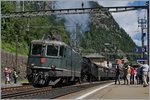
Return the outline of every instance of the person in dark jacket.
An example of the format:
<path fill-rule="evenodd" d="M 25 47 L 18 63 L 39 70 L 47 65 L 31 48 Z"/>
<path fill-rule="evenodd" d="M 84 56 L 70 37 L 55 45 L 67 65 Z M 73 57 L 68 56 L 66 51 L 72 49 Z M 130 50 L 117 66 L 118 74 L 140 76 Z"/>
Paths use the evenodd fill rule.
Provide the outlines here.
<path fill-rule="evenodd" d="M 124 85 L 127 83 L 127 76 L 126 78 L 127 74 L 127 67 L 126 65 L 123 69 L 123 73 Z"/>
<path fill-rule="evenodd" d="M 18 74 L 15 68 L 13 70 L 13 76 L 14 82 L 16 85 L 17 82 Z"/>
<path fill-rule="evenodd" d="M 116 73 L 115 78 L 115 85 L 117 82 L 118 81 L 120 85 L 120 70 L 119 65 L 116 65 L 116 70 L 115 75 Z"/>
<path fill-rule="evenodd" d="M 137 70 L 138 82 L 138 84 L 143 84 L 142 75 L 142 64 L 138 63 L 139 66 Z"/>

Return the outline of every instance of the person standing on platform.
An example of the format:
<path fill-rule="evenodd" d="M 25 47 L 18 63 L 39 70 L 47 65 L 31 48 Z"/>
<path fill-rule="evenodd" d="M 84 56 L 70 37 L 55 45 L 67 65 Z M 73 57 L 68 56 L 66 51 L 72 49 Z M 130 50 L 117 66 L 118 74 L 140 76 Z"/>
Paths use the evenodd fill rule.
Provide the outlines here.
<path fill-rule="evenodd" d="M 147 61 L 144 61 L 144 64 L 142 66 L 143 68 L 142 73 L 143 71 L 142 75 L 143 83 L 143 87 L 149 86 L 148 85 L 147 80 L 149 69 L 149 64 L 148 66 Z"/>
<path fill-rule="evenodd" d="M 9 67 L 5 67 L 7 68 L 4 68 L 5 82 L 5 84 L 10 84 L 11 72 L 10 68 Z"/>
<path fill-rule="evenodd" d="M 130 84 L 134 84 L 134 67 L 133 69 L 132 65 L 130 65 L 131 67 L 131 75 L 130 80 Z"/>
<path fill-rule="evenodd" d="M 127 67 L 126 65 L 123 69 L 123 73 L 124 85 L 126 84 L 127 79 L 126 75 L 127 77 Z"/>
<path fill-rule="evenodd" d="M 134 84 L 136 82 L 137 85 L 138 83 L 138 82 L 137 79 L 138 81 L 137 76 L 137 68 L 134 68 Z"/>
<path fill-rule="evenodd" d="M 9 66 L 8 69 L 10 79 L 11 81 L 12 75 L 12 71 Z"/>
<path fill-rule="evenodd" d="M 115 85 L 117 82 L 118 81 L 120 85 L 120 70 L 119 65 L 116 65 L 116 71 L 115 75 L 116 73 L 115 78 Z"/>
<path fill-rule="evenodd" d="M 130 83 L 131 71 L 131 69 L 129 65 L 128 64 L 127 73 L 127 85 L 131 84 Z"/>
<path fill-rule="evenodd" d="M 16 85 L 17 82 L 18 74 L 15 68 L 13 70 L 13 76 L 14 82 Z"/>
<path fill-rule="evenodd" d="M 138 82 L 138 84 L 142 84 L 143 83 L 142 76 L 142 64 L 140 63 L 138 63 L 139 66 L 137 70 Z"/>

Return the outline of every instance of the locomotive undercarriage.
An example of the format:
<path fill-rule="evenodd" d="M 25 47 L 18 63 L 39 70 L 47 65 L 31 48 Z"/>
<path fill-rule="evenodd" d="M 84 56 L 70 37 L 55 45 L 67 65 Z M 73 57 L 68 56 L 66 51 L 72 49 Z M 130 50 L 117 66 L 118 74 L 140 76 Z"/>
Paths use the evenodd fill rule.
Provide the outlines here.
<path fill-rule="evenodd" d="M 38 85 L 47 86 L 49 84 L 50 78 L 48 72 L 43 71 L 38 69 L 28 69 L 27 72 L 27 76 L 29 83 L 33 84 L 34 86 Z"/>
<path fill-rule="evenodd" d="M 60 72 L 61 71 L 51 70 L 46 71 L 48 70 L 38 69 L 27 68 L 27 76 L 29 83 L 30 83 L 35 86 L 46 86 L 51 85 L 56 86 L 61 84 L 62 85 L 67 85 L 74 84 L 78 82 L 80 82 L 80 78 L 78 77 L 62 76 L 63 75 L 59 76 L 56 74 L 60 73 L 58 74 L 62 73 L 62 71 Z"/>

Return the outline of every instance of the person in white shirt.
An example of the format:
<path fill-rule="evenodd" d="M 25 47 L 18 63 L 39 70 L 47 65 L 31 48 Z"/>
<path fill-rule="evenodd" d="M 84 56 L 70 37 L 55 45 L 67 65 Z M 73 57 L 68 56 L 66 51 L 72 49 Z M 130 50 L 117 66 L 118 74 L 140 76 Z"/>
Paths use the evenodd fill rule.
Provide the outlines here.
<path fill-rule="evenodd" d="M 134 83 L 135 81 L 138 85 L 137 78 L 137 68 L 134 68 Z"/>
<path fill-rule="evenodd" d="M 142 70 L 143 74 L 142 72 L 143 83 L 143 87 L 149 86 L 148 85 L 147 80 L 149 69 L 149 64 L 148 66 L 147 61 L 144 61 L 144 64 L 142 66 Z"/>

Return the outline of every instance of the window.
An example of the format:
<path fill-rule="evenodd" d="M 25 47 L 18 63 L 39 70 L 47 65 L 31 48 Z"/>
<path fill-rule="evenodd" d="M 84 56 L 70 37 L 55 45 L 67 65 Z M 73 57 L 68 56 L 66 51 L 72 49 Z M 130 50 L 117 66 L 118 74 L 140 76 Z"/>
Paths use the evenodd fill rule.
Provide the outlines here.
<path fill-rule="evenodd" d="M 63 48 L 65 47 L 61 46 L 60 47 L 59 55 L 63 57 Z"/>
<path fill-rule="evenodd" d="M 58 46 L 54 45 L 48 45 L 47 48 L 47 56 L 58 56 Z"/>
<path fill-rule="evenodd" d="M 37 56 L 41 55 L 42 51 L 42 44 L 32 44 L 32 53 L 31 51 L 32 55 L 37 55 Z"/>

